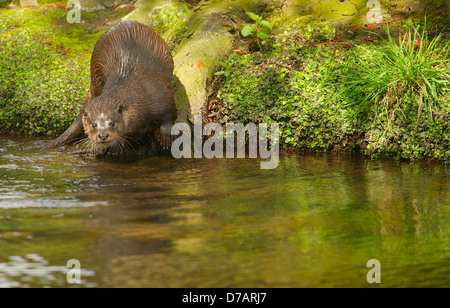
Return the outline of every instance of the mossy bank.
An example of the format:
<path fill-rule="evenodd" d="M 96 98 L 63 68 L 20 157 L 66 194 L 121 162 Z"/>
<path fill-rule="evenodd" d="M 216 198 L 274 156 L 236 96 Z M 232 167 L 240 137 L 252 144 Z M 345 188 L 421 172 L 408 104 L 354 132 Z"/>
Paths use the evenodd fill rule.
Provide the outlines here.
<path fill-rule="evenodd" d="M 99 18 L 93 13 L 82 12 L 82 18 L 87 22 L 78 24 L 66 22 L 68 11 L 59 5 L 51 4 L 37 7 L 10 9 L 0 9 L 0 131 L 10 133 L 22 133 L 31 135 L 42 134 L 56 135 L 65 130 L 73 121 L 80 109 L 89 89 L 90 78 L 89 71 L 89 60 L 93 47 L 100 36 L 107 28 L 106 20 L 110 19 L 112 24 L 127 12 L 111 12 L 103 15 L 102 23 L 94 22 Z"/>
<path fill-rule="evenodd" d="M 177 96 L 178 101 L 189 106 L 194 98 L 205 96 L 209 99 L 199 108 L 207 121 L 249 123 L 280 123 L 282 145 L 285 149 L 363 153 L 375 157 L 387 156 L 402 159 L 430 159 L 450 162 L 450 103 L 448 50 L 440 53 L 439 68 L 444 74 L 423 93 L 421 83 L 407 88 L 401 82 L 374 97 L 374 103 L 361 108 L 361 101 L 367 91 L 368 84 L 361 82 L 352 83 L 350 76 L 364 76 L 358 67 L 371 63 L 385 52 L 389 33 L 398 46 L 408 42 L 408 32 L 421 23 L 420 34 L 424 27 L 424 15 L 390 15 L 389 32 L 385 24 L 367 26 L 361 25 L 341 25 L 321 20 L 311 15 L 299 16 L 283 14 L 281 6 L 274 4 L 254 5 L 254 13 L 261 17 L 258 24 L 242 11 L 229 13 L 214 12 L 209 19 L 200 18 L 199 30 L 194 28 L 200 12 L 210 12 L 208 7 L 220 1 L 189 1 L 187 3 L 174 2 L 157 9 L 153 8 L 149 16 L 141 6 L 141 16 L 151 18 L 151 23 L 170 45 L 176 60 L 175 70 L 180 84 L 175 86 L 175 94 L 185 92 L 184 100 Z M 137 15 L 131 6 L 90 13 L 82 12 L 82 24 L 67 24 L 67 10 L 58 5 L 48 4 L 32 8 L 0 9 L 0 132 L 57 135 L 66 129 L 76 116 L 89 88 L 89 58 L 96 41 L 106 29 L 121 20 Z M 424 47 L 442 32 L 443 37 L 435 45 L 444 50 L 449 38 L 449 27 L 445 27 L 450 17 L 448 12 L 428 16 L 426 29 L 429 36 L 421 41 Z M 208 34 L 217 42 L 219 38 L 230 38 L 224 46 L 210 64 L 205 58 L 193 57 L 196 48 L 208 47 L 206 40 Z M 189 85 L 195 81 L 190 72 L 198 73 L 202 91 Z M 415 40 L 411 53 L 417 51 Z M 393 97 L 398 97 L 397 104 L 392 101 Z M 194 50 L 186 53 L 187 46 Z M 432 50 L 432 56 L 440 52 Z"/>
<path fill-rule="evenodd" d="M 336 26 L 313 17 L 307 16 L 272 22 L 276 27 L 271 37 L 258 42 L 257 51 L 243 49 L 232 54 L 223 65 L 222 72 L 216 85 L 218 89 L 217 99 L 209 106 L 208 117 L 221 122 L 252 122 L 279 123 L 282 143 L 285 148 L 324 151 L 363 153 L 373 157 L 391 157 L 399 159 L 426 159 L 450 161 L 450 72 L 448 30 L 442 21 L 448 19 L 448 15 L 438 17 L 430 16 L 425 27 L 423 15 L 403 16 L 388 24 L 382 24 L 368 28 L 364 26 Z M 392 76 L 392 80 L 376 80 L 371 84 L 366 82 L 363 69 L 371 69 L 379 65 L 379 70 L 372 73 L 377 76 Z M 361 104 L 371 91 L 375 93 L 368 105 Z M 413 84 L 409 88 L 405 85 L 409 82 Z M 391 58 L 385 55 L 391 51 Z M 269 21 L 272 15 L 266 15 Z M 440 34 L 437 40 L 432 39 Z"/>

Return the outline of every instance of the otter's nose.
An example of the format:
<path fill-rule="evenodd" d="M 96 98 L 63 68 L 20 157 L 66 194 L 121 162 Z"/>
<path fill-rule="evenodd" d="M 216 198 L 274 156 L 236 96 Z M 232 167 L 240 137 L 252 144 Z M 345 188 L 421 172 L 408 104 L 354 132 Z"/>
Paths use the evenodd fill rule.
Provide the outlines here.
<path fill-rule="evenodd" d="M 109 134 L 105 133 L 100 133 L 102 134 L 98 134 L 97 138 L 102 141 L 106 141 L 109 137 Z"/>

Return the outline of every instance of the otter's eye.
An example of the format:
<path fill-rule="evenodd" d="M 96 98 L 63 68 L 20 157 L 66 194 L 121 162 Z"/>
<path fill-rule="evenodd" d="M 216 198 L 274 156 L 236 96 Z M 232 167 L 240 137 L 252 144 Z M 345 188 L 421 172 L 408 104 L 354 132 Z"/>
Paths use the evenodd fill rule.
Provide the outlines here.
<path fill-rule="evenodd" d="M 92 128 L 97 128 L 97 124 L 95 123 L 93 123 L 92 126 Z"/>
<path fill-rule="evenodd" d="M 111 127 L 115 127 L 115 122 L 110 122 L 109 125 Z"/>

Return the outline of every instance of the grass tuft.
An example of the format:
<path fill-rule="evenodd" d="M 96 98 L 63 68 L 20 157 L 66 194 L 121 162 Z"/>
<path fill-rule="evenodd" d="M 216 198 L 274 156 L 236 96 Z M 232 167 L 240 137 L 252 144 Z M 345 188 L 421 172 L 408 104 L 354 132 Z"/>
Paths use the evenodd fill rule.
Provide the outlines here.
<path fill-rule="evenodd" d="M 401 114 L 407 108 L 415 108 L 419 119 L 424 110 L 428 110 L 428 114 L 432 116 L 433 110 L 440 107 L 440 99 L 450 85 L 450 41 L 442 43 L 442 32 L 430 40 L 427 29 L 426 23 L 422 30 L 417 25 L 399 37 L 398 42 L 392 37 L 388 26 L 387 30 L 387 40 L 382 38 L 384 43 L 377 51 L 363 46 L 358 46 L 353 61 L 349 61 L 347 69 L 349 73 L 342 80 L 343 89 L 341 93 L 346 93 L 350 105 L 356 107 L 358 111 L 367 113 L 372 111 L 377 112 L 383 109 L 387 116 L 387 127 L 395 120 L 396 115 Z"/>

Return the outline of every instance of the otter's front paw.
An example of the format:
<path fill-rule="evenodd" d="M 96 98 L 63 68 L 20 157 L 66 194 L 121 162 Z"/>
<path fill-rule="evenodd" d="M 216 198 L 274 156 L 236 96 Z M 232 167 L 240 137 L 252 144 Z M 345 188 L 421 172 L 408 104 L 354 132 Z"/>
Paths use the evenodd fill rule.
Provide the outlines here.
<path fill-rule="evenodd" d="M 160 143 L 164 150 L 168 149 L 171 147 L 173 140 L 171 133 L 172 126 L 171 122 L 170 124 L 164 124 L 160 127 L 159 138 Z"/>

